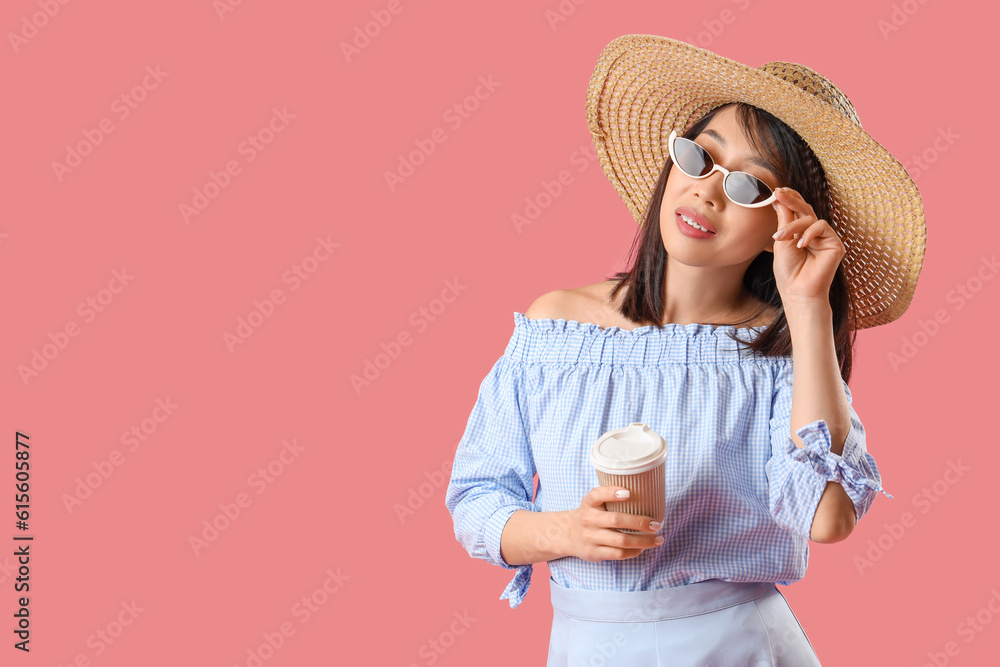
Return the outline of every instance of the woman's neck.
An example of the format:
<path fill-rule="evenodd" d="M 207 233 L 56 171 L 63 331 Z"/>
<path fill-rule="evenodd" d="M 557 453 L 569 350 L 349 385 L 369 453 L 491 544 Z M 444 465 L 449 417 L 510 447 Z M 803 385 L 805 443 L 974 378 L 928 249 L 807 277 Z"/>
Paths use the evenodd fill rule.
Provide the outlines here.
<path fill-rule="evenodd" d="M 673 262 L 668 258 L 664 279 L 663 296 L 663 323 L 679 323 L 730 324 L 746 322 L 761 305 L 743 284 L 743 276 L 747 266 L 721 267 L 695 267 Z"/>

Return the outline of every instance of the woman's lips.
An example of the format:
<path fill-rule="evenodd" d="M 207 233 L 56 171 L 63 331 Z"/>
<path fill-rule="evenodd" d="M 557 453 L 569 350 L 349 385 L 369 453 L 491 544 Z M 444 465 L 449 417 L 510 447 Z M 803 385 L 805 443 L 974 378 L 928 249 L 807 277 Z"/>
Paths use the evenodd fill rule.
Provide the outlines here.
<path fill-rule="evenodd" d="M 693 238 L 705 239 L 710 238 L 716 235 L 714 228 L 710 225 L 706 219 L 695 211 L 687 207 L 679 207 L 675 213 L 675 219 L 678 227 L 682 233 Z M 709 231 L 703 231 L 691 225 L 683 219 L 688 218 Z"/>

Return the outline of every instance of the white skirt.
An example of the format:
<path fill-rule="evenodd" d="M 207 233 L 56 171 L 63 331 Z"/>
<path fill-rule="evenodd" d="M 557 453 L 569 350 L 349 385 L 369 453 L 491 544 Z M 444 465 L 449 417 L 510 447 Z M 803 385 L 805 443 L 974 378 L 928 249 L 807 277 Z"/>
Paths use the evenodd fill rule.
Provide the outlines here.
<path fill-rule="evenodd" d="M 709 666 L 714 667 L 819 667 L 819 659 L 784 597 L 773 583 L 735 583 L 714 579 L 676 587 L 636 592 L 576 590 L 563 587 L 550 578 L 553 614 L 547 667 L 649 667 L 658 666 L 685 667 Z"/>

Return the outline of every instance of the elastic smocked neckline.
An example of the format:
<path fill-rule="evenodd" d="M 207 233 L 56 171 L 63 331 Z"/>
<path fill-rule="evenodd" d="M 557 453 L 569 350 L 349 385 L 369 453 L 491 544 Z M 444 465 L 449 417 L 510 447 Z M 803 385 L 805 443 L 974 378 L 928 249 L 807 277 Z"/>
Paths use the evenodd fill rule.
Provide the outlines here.
<path fill-rule="evenodd" d="M 666 323 L 662 325 L 644 325 L 631 330 L 613 326 L 605 328 L 595 323 L 582 323 L 576 320 L 541 318 L 537 319 L 527 318 L 525 314 L 514 311 L 515 326 L 524 326 L 543 331 L 577 331 L 598 333 L 608 336 L 641 336 L 653 333 L 675 333 L 685 335 L 722 335 L 728 338 L 730 334 L 741 332 L 751 332 L 751 338 L 767 329 L 766 325 L 754 327 L 737 327 L 733 325 L 717 325 L 697 323 L 682 324 L 676 323 Z"/>
<path fill-rule="evenodd" d="M 606 364 L 617 366 L 661 366 L 679 364 L 741 363 L 756 356 L 746 343 L 756 339 L 766 327 L 740 328 L 733 325 L 689 324 L 668 323 L 662 326 L 646 325 L 631 330 L 618 327 L 603 328 L 596 324 L 564 319 L 529 319 L 522 313 L 514 311 L 515 324 L 513 333 L 505 351 L 505 356 L 510 360 L 525 364 L 550 363 L 562 365 L 579 363 Z"/>

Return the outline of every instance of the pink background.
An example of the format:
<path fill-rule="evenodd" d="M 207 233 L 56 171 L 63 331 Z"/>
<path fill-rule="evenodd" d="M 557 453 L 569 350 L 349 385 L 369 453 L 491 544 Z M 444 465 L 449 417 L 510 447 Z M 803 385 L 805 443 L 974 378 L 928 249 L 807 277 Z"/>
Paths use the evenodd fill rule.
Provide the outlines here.
<path fill-rule="evenodd" d="M 543 292 L 598 282 L 623 266 L 636 226 L 596 162 L 582 158 L 592 149 L 584 111 L 587 84 L 601 48 L 621 33 L 653 33 L 689 40 L 747 64 L 785 60 L 805 63 L 838 83 L 855 104 L 865 128 L 908 167 L 923 193 L 929 243 L 915 299 L 900 321 L 858 334 L 854 399 L 893 501 L 881 496 L 848 541 L 812 547 L 808 576 L 783 590 L 825 664 L 989 665 L 1000 648 L 1000 577 L 995 566 L 996 433 L 981 417 L 995 410 L 996 266 L 995 179 L 987 172 L 997 148 L 991 86 L 996 80 L 995 8 L 937 2 L 712 1 L 704 3 L 412 2 L 326 3 L 246 1 L 221 14 L 211 0 L 162 3 L 12 0 L 3 4 L 4 215 L 0 223 L 0 273 L 5 323 L 2 368 L 1 554 L 14 551 L 14 433 L 31 437 L 31 653 L 13 650 L 14 556 L 0 556 L 2 664 L 213 665 L 263 665 L 543 665 L 551 617 L 546 567 L 539 564 L 526 602 L 514 612 L 498 597 L 512 574 L 469 557 L 455 540 L 444 502 L 447 470 L 484 376 L 503 352 L 519 312 Z M 520 233 L 511 220 L 566 169 L 573 182 Z M 442 143 L 392 189 L 384 175 L 435 135 Z M 390 21 L 348 58 L 342 49 L 377 18 Z M 351 386 L 386 348 L 396 352 L 369 385 Z M 224 338 L 257 309 L 251 336 L 234 345 Z M 492 80 L 464 118 L 446 112 Z M 180 209 L 208 186 L 209 198 L 187 222 Z M 53 165 L 82 143 L 78 165 L 58 175 Z M 214 520 L 224 528 L 197 550 L 190 543 Z M 36 351 L 49 356 L 39 373 L 21 377 Z M 952 462 L 968 468 L 959 478 L 947 472 Z M 146 440 L 121 440 L 135 426 Z"/>

